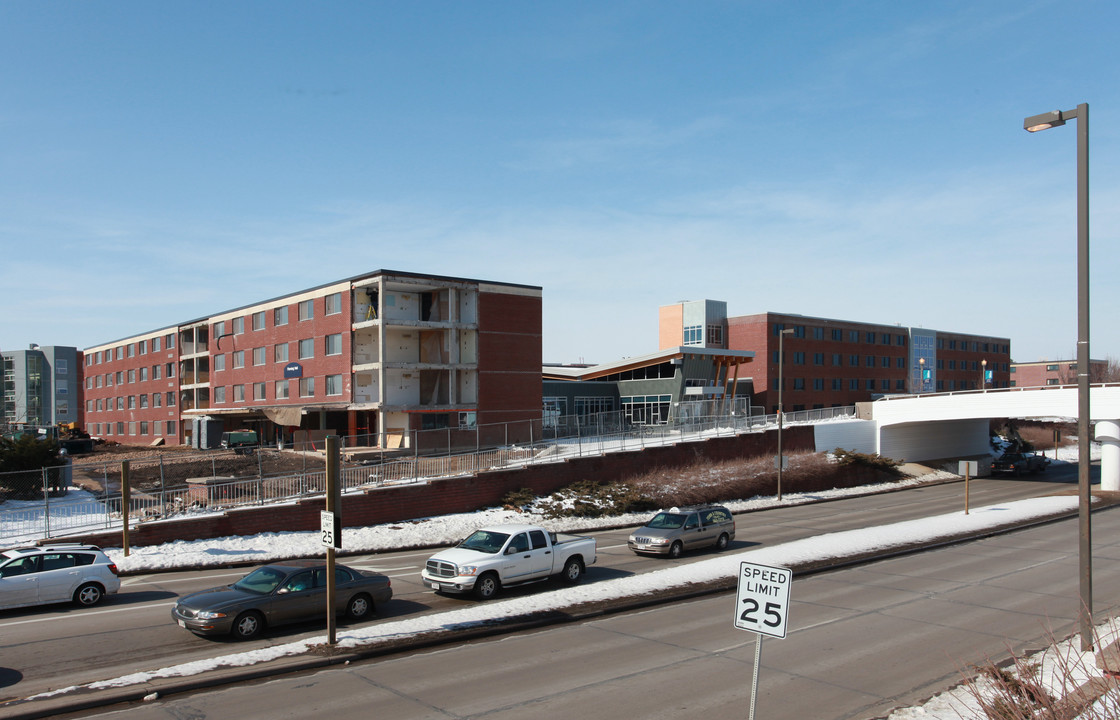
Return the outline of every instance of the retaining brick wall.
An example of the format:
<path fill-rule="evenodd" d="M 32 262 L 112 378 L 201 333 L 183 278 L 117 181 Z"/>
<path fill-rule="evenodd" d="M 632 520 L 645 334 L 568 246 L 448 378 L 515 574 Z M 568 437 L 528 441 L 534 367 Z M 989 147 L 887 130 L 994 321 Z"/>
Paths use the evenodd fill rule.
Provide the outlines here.
<path fill-rule="evenodd" d="M 438 480 L 423 484 L 380 488 L 343 496 L 341 516 L 344 527 L 359 527 L 470 511 L 497 505 L 508 492 L 528 488 L 543 496 L 580 480 L 612 481 L 658 468 L 688 466 L 702 460 L 714 462 L 776 454 L 776 431 L 743 435 L 580 458 L 519 469 L 485 472 L 473 477 Z M 130 533 L 130 546 L 154 545 L 179 540 L 189 540 L 282 531 L 312 531 L 320 529 L 320 511 L 324 509 L 324 499 L 318 498 L 285 505 L 242 508 L 204 517 L 142 523 Z M 783 449 L 788 452 L 814 451 L 814 432 L 811 426 L 795 426 L 783 430 Z M 120 532 L 91 534 L 72 539 L 105 547 L 120 547 Z M 786 492 L 798 491 L 791 483 Z"/>

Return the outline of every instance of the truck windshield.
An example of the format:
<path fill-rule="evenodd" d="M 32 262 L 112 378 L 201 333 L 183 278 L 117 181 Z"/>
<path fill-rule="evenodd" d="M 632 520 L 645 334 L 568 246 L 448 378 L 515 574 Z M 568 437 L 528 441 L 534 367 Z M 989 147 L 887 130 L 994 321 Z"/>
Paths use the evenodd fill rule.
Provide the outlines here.
<path fill-rule="evenodd" d="M 659 513 L 648 523 L 647 527 L 658 529 L 676 529 L 682 527 L 686 516 L 682 514 L 666 513 Z"/>
<path fill-rule="evenodd" d="M 501 550 L 509 536 L 508 534 L 490 531 L 478 530 L 460 543 L 459 547 L 492 554 L 497 553 Z"/>

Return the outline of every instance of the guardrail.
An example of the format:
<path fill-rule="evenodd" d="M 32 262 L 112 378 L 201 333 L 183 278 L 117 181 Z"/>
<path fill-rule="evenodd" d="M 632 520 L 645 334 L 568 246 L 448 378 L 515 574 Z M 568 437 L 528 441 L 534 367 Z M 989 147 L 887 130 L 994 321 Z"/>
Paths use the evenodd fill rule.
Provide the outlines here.
<path fill-rule="evenodd" d="M 598 455 L 763 430 L 778 423 L 776 414 L 713 416 L 682 418 L 661 424 L 624 423 L 617 414 L 590 422 L 586 419 L 561 418 L 547 429 L 552 437 L 534 442 L 461 454 L 411 457 L 342 468 L 340 478 L 343 493 L 375 491 L 382 487 L 430 482 L 437 479 L 472 475 L 484 471 L 562 461 L 569 458 Z M 290 474 L 233 479 L 216 477 L 200 478 L 187 486 L 151 491 L 131 490 L 129 502 L 130 524 L 319 496 L 325 492 L 325 471 Z M 0 544 L 23 543 L 78 533 L 121 528 L 124 500 L 119 492 L 88 501 L 48 496 L 41 501 L 21 501 L 21 507 L 0 510 Z M 784 414 L 784 424 L 811 423 L 856 416 L 854 406 L 797 411 Z"/>

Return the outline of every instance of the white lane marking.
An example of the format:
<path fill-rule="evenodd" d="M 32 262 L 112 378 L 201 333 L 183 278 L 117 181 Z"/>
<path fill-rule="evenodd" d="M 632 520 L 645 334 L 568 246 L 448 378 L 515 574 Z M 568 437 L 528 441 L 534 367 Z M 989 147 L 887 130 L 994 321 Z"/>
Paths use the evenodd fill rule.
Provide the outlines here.
<path fill-rule="evenodd" d="M 203 577 L 180 578 L 170 579 L 158 579 L 160 575 L 153 575 L 133 576 L 122 579 L 122 585 L 132 585 L 146 582 L 156 584 L 167 584 L 187 582 L 198 582 L 201 580 L 207 580 L 211 578 L 232 577 L 243 577 L 247 572 L 239 572 L 237 573 L 227 573 L 212 575 L 207 575 Z"/>
<path fill-rule="evenodd" d="M 45 622 L 58 622 L 72 617 L 76 619 L 103 614 L 126 612 L 132 612 L 137 610 L 154 608 L 169 607 L 173 606 L 175 602 L 156 603 L 152 603 L 143 605 L 131 605 L 126 607 L 98 610 L 85 610 L 79 614 L 63 616 L 54 616 L 7 622 L 0 623 L 0 628 L 7 627 L 12 627 L 20 625 L 40 623 Z"/>

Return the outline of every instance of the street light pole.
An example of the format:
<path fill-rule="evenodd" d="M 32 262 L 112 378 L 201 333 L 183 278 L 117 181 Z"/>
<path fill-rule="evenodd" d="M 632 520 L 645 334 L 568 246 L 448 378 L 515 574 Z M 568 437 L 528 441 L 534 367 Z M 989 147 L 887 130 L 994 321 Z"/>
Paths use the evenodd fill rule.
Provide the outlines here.
<path fill-rule="evenodd" d="M 777 412 L 778 420 L 777 443 L 777 500 L 780 501 L 782 496 L 783 448 L 782 441 L 783 419 L 783 410 L 782 397 L 784 381 L 783 377 L 784 355 L 784 337 L 795 332 L 795 328 L 782 329 L 779 333 L 778 380 L 778 399 Z"/>
<path fill-rule="evenodd" d="M 982 358 L 981 363 L 981 388 L 983 392 L 986 392 L 987 387 L 986 374 L 986 370 L 987 360 Z"/>
<path fill-rule="evenodd" d="M 1092 618 L 1091 529 L 1090 506 L 1090 392 L 1089 381 L 1090 377 L 1089 237 L 1089 115 L 1087 103 L 1081 103 L 1075 110 L 1055 111 L 1025 118 L 1023 128 L 1032 133 L 1062 125 L 1068 120 L 1077 119 L 1077 310 L 1078 316 L 1077 363 L 1078 397 L 1078 454 L 1080 597 L 1079 620 L 1082 652 L 1093 648 Z"/>

